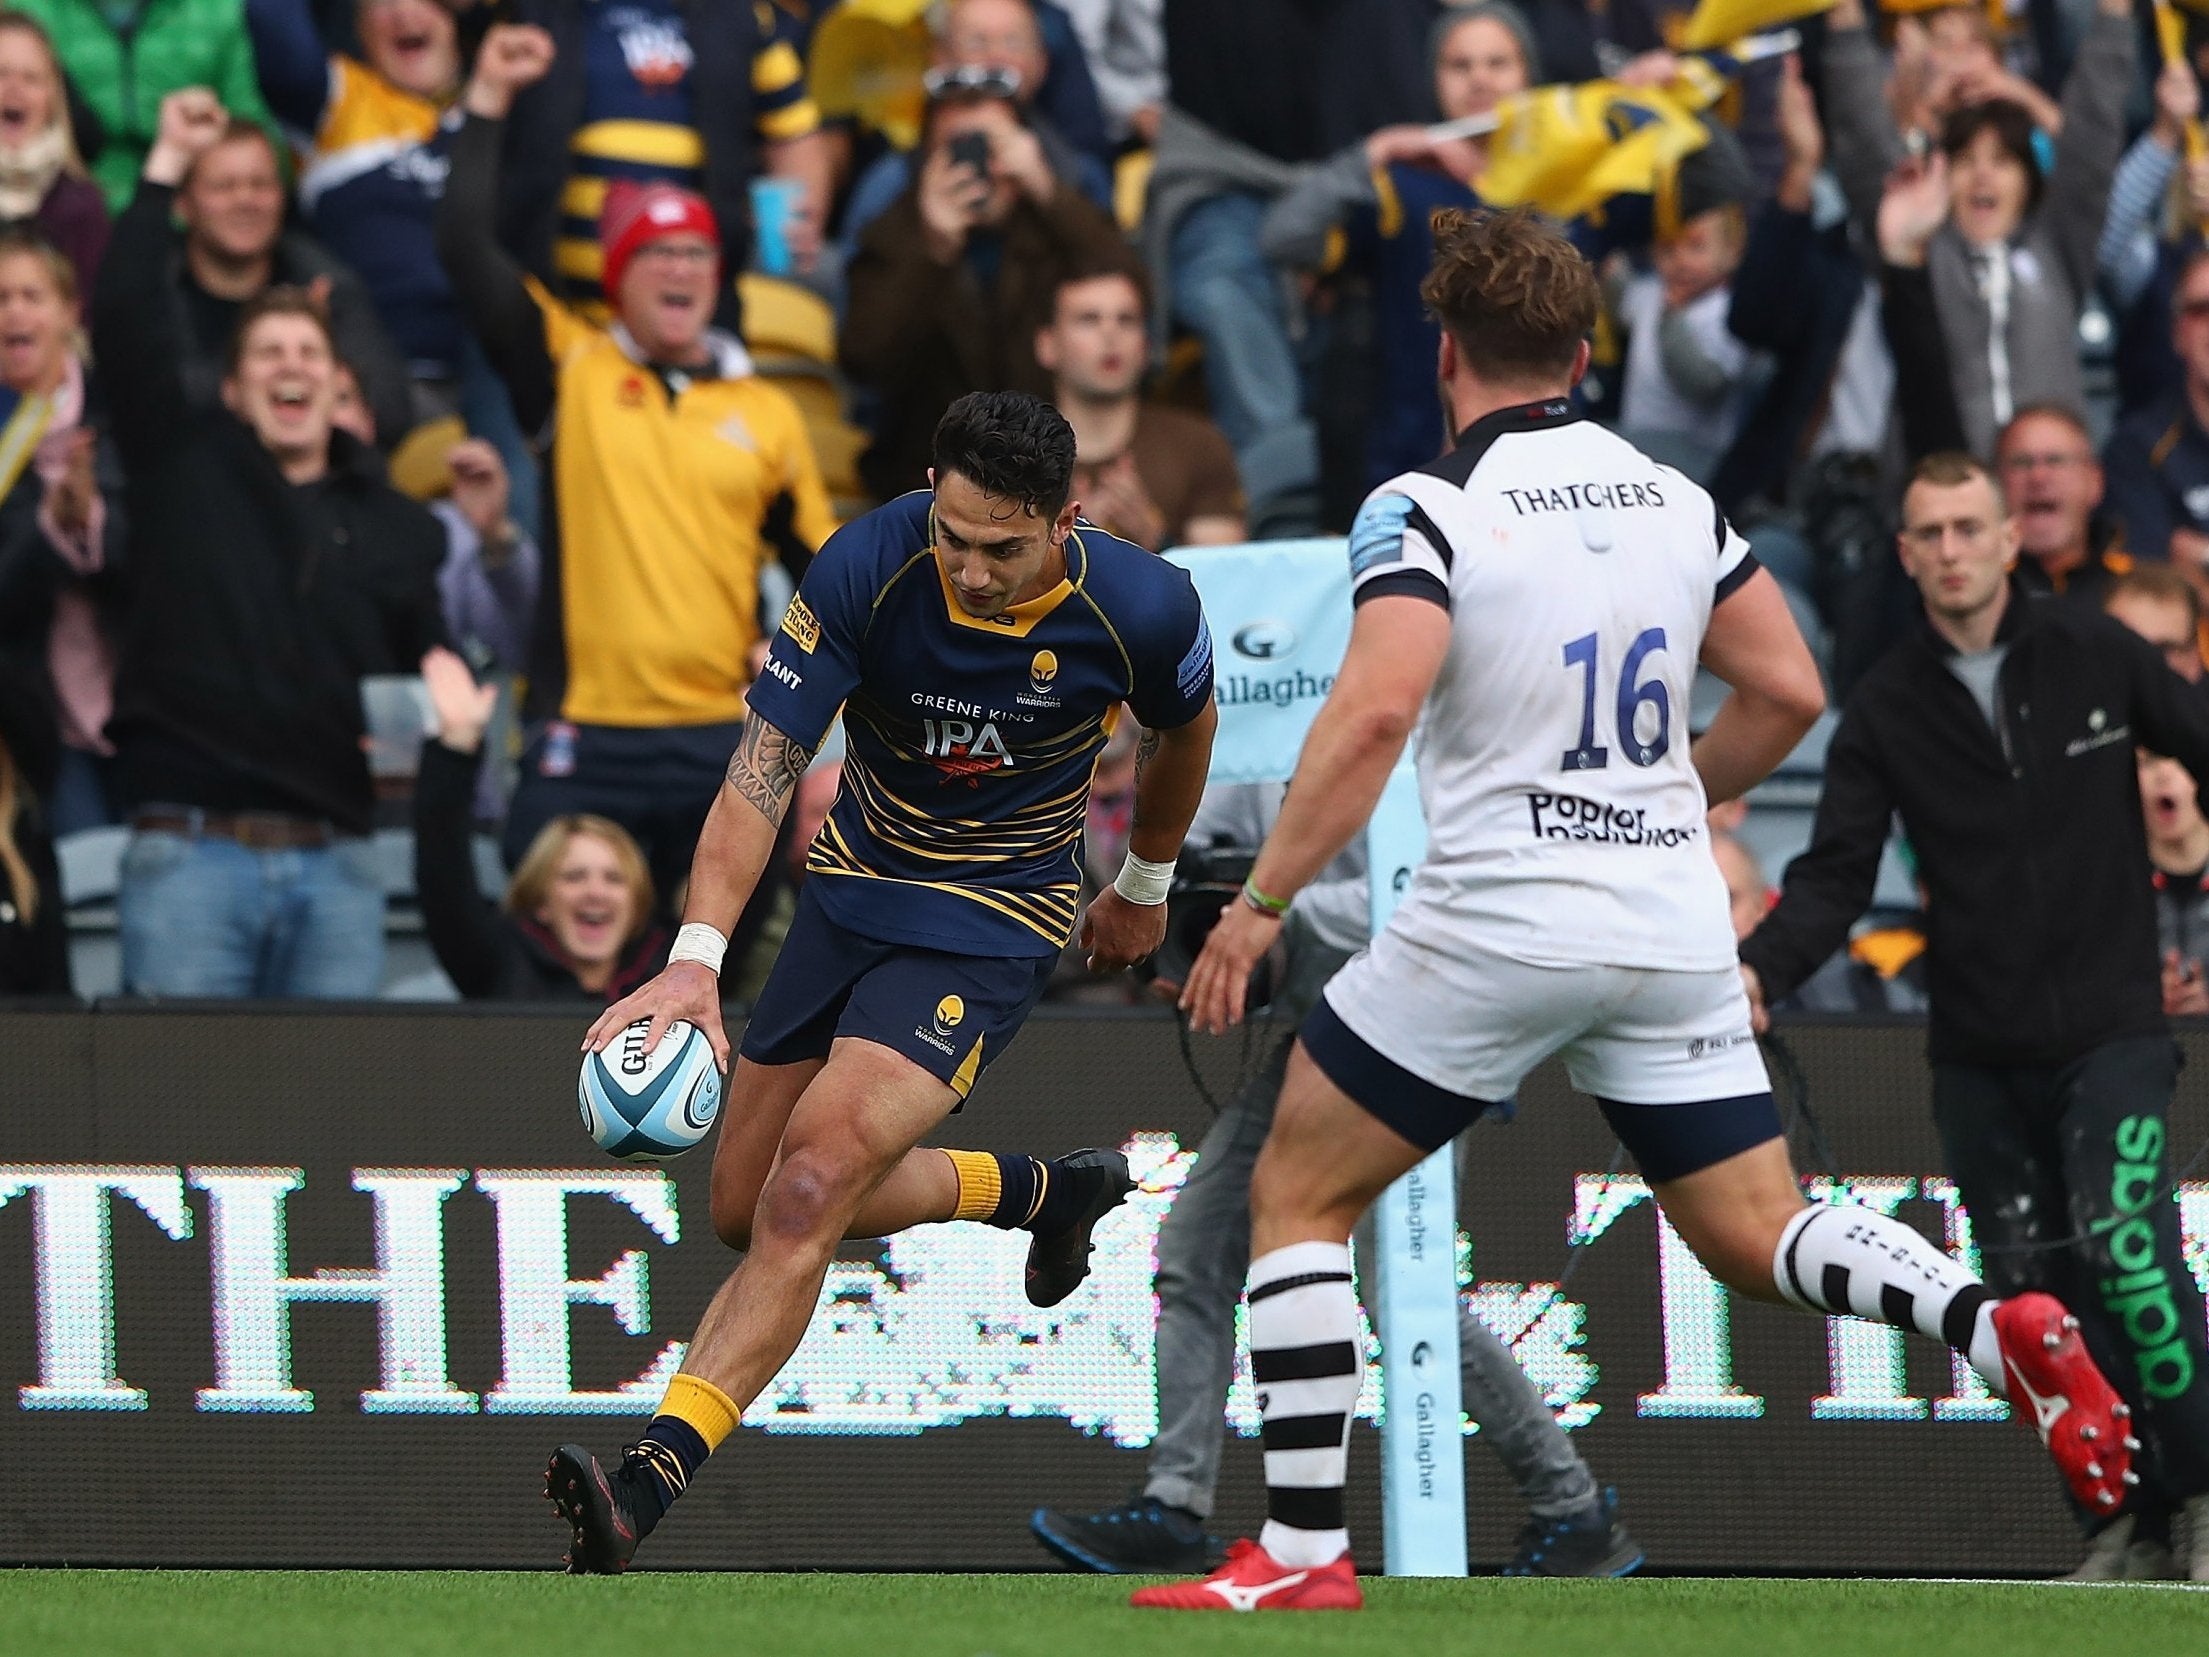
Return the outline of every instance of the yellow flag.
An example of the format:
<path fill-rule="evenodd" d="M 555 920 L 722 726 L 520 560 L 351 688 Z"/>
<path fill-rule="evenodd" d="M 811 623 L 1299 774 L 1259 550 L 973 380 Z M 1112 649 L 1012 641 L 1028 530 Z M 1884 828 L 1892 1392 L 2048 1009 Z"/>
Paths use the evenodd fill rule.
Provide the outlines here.
<path fill-rule="evenodd" d="M 1498 126 L 1490 141 L 1488 165 L 1476 186 L 1483 200 L 1498 207 L 1528 205 L 1560 219 L 1579 217 L 1619 194 L 1658 194 L 1668 184 L 1680 161 L 1709 142 L 1703 123 L 1664 93 L 1601 81 L 1571 86 L 1550 86 L 1504 100 L 1497 108 Z"/>
<path fill-rule="evenodd" d="M 1678 43 L 1678 50 L 1693 51 L 1728 45 L 1739 40 L 1830 9 L 1835 0 L 1698 0 Z"/>
<path fill-rule="evenodd" d="M 1742 72 L 1742 66 L 1725 50 L 1714 50 L 1679 56 L 1677 72 L 1662 88 L 1678 106 L 1697 113 L 1714 107 L 1731 91 Z"/>
<path fill-rule="evenodd" d="M 2185 22 L 2167 0 L 2155 0 L 2154 14 L 2161 59 L 2165 64 L 2185 61 Z"/>
<path fill-rule="evenodd" d="M 2166 64 L 2186 62 L 2186 24 L 2168 0 L 2155 0 L 2154 14 L 2161 59 Z M 2185 158 L 2190 164 L 2209 158 L 2209 136 L 2200 117 L 2187 121 L 2183 136 Z"/>
<path fill-rule="evenodd" d="M 916 144 L 927 104 L 922 78 L 930 60 L 930 39 L 924 20 L 928 0 L 848 0 L 825 15 L 813 37 L 807 64 L 808 89 L 823 113 L 835 117 L 850 116 L 885 133 L 901 149 Z"/>

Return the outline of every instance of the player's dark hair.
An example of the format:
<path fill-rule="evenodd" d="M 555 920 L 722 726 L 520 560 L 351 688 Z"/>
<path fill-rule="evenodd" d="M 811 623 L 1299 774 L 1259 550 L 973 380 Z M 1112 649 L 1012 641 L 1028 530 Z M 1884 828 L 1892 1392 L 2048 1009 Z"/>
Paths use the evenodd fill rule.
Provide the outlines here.
<path fill-rule="evenodd" d="M 953 402 L 936 428 L 931 459 L 938 476 L 955 471 L 989 494 L 1017 501 L 1023 508 L 1047 519 L 1056 517 L 1070 496 L 1077 449 L 1072 429 L 1058 410 L 1032 395 L 1009 391 L 972 392 Z"/>
<path fill-rule="evenodd" d="M 1599 296 L 1595 275 L 1582 255 L 1563 236 L 1523 208 L 1509 211 L 1443 209 L 1433 214 L 1434 263 L 1421 288 L 1422 301 L 1455 342 L 1471 371 L 1485 381 L 1508 385 L 1570 374 L 1582 342 L 1595 328 Z"/>

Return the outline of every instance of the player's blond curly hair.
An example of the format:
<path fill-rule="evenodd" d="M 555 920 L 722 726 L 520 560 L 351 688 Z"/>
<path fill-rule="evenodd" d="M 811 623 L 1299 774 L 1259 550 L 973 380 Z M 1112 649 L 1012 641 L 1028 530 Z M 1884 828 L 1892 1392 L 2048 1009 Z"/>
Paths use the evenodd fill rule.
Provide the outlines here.
<path fill-rule="evenodd" d="M 1571 373 L 1581 343 L 1595 327 L 1600 294 L 1593 270 L 1566 238 L 1525 208 L 1506 211 L 1443 209 L 1432 216 L 1435 261 L 1421 288 L 1421 298 L 1443 328 L 1449 332 L 1473 373 L 1504 385 Z"/>

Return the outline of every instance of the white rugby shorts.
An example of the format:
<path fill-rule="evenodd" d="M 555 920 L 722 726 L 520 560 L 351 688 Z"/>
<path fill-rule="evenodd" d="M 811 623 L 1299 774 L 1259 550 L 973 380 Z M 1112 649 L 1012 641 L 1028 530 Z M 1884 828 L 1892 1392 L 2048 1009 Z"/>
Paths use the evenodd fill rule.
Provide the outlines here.
<path fill-rule="evenodd" d="M 1422 1080 L 1461 1098 L 1494 1103 L 1513 1097 L 1528 1073 L 1553 1054 L 1563 1057 L 1573 1086 L 1592 1096 L 1640 1106 L 1697 1103 L 1769 1092 L 1770 1080 L 1752 1031 L 1748 1001 L 1737 967 L 1695 971 L 1604 966 L 1532 964 L 1466 943 L 1447 953 L 1407 939 L 1390 926 L 1328 983 L 1324 997 L 1345 1026 L 1374 1050 Z"/>

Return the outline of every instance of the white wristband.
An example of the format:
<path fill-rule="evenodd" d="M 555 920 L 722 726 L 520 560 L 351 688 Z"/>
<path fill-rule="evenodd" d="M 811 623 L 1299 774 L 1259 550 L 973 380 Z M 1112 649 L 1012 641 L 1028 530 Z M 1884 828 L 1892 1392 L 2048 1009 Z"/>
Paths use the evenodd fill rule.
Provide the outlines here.
<path fill-rule="evenodd" d="M 669 965 L 684 960 L 703 965 L 718 976 L 728 945 L 728 939 L 716 929 L 705 923 L 686 923 L 679 928 L 668 955 Z"/>
<path fill-rule="evenodd" d="M 1174 861 L 1152 861 L 1139 857 L 1130 851 L 1126 856 L 1121 869 L 1114 882 L 1114 890 L 1128 902 L 1142 906 L 1156 906 L 1167 902 L 1176 865 Z"/>

